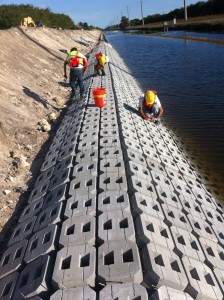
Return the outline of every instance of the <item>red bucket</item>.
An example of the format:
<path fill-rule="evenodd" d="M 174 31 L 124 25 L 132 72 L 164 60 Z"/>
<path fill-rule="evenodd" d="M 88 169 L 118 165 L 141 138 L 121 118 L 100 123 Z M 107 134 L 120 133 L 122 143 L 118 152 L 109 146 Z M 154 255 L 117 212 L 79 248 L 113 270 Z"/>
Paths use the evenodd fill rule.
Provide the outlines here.
<path fill-rule="evenodd" d="M 106 94 L 106 90 L 102 88 L 95 88 L 97 89 L 93 89 L 93 93 L 95 105 L 98 107 L 104 107 L 106 104 L 104 98 L 105 100 Z"/>

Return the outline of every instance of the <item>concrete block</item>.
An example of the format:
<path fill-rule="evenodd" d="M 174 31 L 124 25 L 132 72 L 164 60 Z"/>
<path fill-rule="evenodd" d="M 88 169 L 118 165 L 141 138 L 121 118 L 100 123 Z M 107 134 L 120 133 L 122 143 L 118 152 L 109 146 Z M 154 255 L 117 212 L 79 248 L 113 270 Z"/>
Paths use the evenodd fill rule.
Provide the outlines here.
<path fill-rule="evenodd" d="M 165 222 L 169 227 L 174 226 L 181 228 L 184 230 L 189 231 L 191 232 L 192 228 L 189 222 L 186 214 L 173 206 L 168 205 L 165 203 L 163 203 L 162 206 L 165 217 Z"/>
<path fill-rule="evenodd" d="M 87 244 L 94 245 L 95 243 L 96 226 L 95 221 L 95 217 L 93 216 L 89 216 L 85 215 L 87 216 L 74 216 L 69 218 L 65 221 L 63 222 L 59 242 L 62 247 L 67 246 L 81 244 Z"/>
<path fill-rule="evenodd" d="M 95 216 L 96 214 L 96 197 L 95 195 L 91 195 L 90 197 L 85 196 L 85 194 L 81 195 L 79 195 L 74 197 L 70 197 L 67 201 L 65 210 L 64 217 L 71 218 L 69 217 L 76 216 L 83 216 L 88 215 Z"/>
<path fill-rule="evenodd" d="M 87 175 L 89 176 L 80 177 L 73 179 L 70 184 L 69 193 L 70 196 L 75 196 L 82 195 L 84 192 L 87 197 L 90 197 L 90 195 L 95 195 L 96 193 L 96 177 L 91 175 Z"/>
<path fill-rule="evenodd" d="M 11 273 L 12 273 L 20 268 L 23 264 L 23 260 L 27 245 L 28 241 L 25 239 L 21 241 L 8 248 L 3 254 L 1 258 L 0 265 L 0 278 L 2 278 Z"/>
<path fill-rule="evenodd" d="M 140 179 L 133 175 L 133 176 L 128 178 L 129 188 L 131 194 L 138 192 L 142 194 L 147 195 L 151 198 L 155 200 L 157 199 L 157 196 L 154 184 L 150 182 L 152 181 L 150 180 L 145 180 L 141 178 Z"/>
<path fill-rule="evenodd" d="M 188 294 L 184 292 L 166 286 L 162 286 L 156 290 L 151 296 L 150 294 L 150 299 L 153 300 L 188 300 L 192 300 L 195 298 L 193 298 Z"/>
<path fill-rule="evenodd" d="M 159 172 L 158 174 L 153 171 L 151 171 L 152 179 L 153 184 L 158 188 L 163 190 L 165 188 L 168 193 L 169 190 L 169 193 L 173 193 L 174 191 L 173 184 L 171 182 L 166 176 L 162 175 Z"/>
<path fill-rule="evenodd" d="M 158 244 L 150 243 L 141 251 L 141 260 L 143 264 L 144 285 L 150 288 L 158 288 L 164 285 L 175 289 L 183 291 L 188 284 L 188 280 L 186 276 L 180 260 L 177 255 L 176 255 L 168 248 L 162 246 Z"/>
<path fill-rule="evenodd" d="M 50 255 L 56 248 L 58 243 L 59 235 L 59 229 L 57 225 L 53 224 L 49 224 L 48 226 L 41 230 L 35 233 L 29 241 L 26 252 L 24 257 L 24 261 L 28 264 L 29 263 L 40 256 L 47 254 Z"/>
<path fill-rule="evenodd" d="M 52 191 L 49 192 L 44 198 L 43 209 L 45 209 L 54 204 L 58 202 L 64 201 L 66 199 L 66 195 L 68 188 L 68 184 L 64 184 L 60 186 Z"/>
<path fill-rule="evenodd" d="M 165 169 L 168 168 L 169 168 L 176 170 L 177 172 L 179 171 L 178 164 L 175 163 L 173 159 L 161 154 L 159 155 L 160 159 L 160 160 Z"/>
<path fill-rule="evenodd" d="M 162 220 L 164 219 L 164 215 L 161 208 L 160 204 L 156 201 L 158 200 L 154 200 L 151 195 L 148 195 L 142 194 L 139 192 L 132 194 L 130 198 L 130 201 L 132 209 L 132 214 L 134 218 L 134 219 L 143 213 L 147 215 L 149 215 L 159 219 Z"/>
<path fill-rule="evenodd" d="M 92 140 L 98 141 L 99 135 L 97 131 L 84 131 L 86 132 L 82 132 L 79 137 L 79 141 L 94 141 Z"/>
<path fill-rule="evenodd" d="M 180 200 L 180 196 L 182 195 L 177 195 L 173 189 L 172 191 L 172 187 L 168 189 L 167 186 L 165 188 L 163 185 L 159 185 L 155 187 L 157 188 L 156 189 L 158 194 L 158 200 L 157 200 L 160 204 L 164 204 L 164 203 L 168 205 L 168 206 L 172 206 L 177 209 L 181 211 L 182 209 L 183 211 L 183 206 L 181 201 Z"/>
<path fill-rule="evenodd" d="M 50 295 L 53 291 L 52 292 L 51 280 L 53 268 L 53 261 L 49 256 L 45 255 L 38 258 L 27 265 L 20 274 L 14 294 L 18 300 L 27 299 L 33 297 L 38 296 L 45 299 L 49 299 Z"/>
<path fill-rule="evenodd" d="M 98 134 L 99 130 L 99 123 L 94 123 L 96 124 L 91 124 L 83 125 L 80 132 L 82 133 L 89 132 L 97 132 Z"/>
<path fill-rule="evenodd" d="M 72 156 L 70 156 L 59 162 L 58 161 L 54 168 L 54 172 L 53 175 L 57 174 L 61 172 L 62 172 L 62 170 L 73 167 L 74 163 L 74 157 Z"/>
<path fill-rule="evenodd" d="M 126 166 L 127 176 L 133 176 L 133 175 L 140 180 L 141 180 L 141 178 L 145 180 L 149 180 L 151 179 L 151 175 L 149 170 L 148 169 L 146 163 L 145 165 L 141 164 L 131 161 L 127 163 L 126 162 Z"/>
<path fill-rule="evenodd" d="M 142 147 L 139 144 L 138 140 L 137 139 L 135 143 L 134 144 L 132 140 L 124 139 L 122 141 L 122 148 L 125 149 L 131 149 L 141 155 L 142 155 L 143 149 L 142 151 Z"/>
<path fill-rule="evenodd" d="M 145 288 L 139 284 L 133 283 L 126 283 L 124 284 L 118 284 L 108 285 L 103 289 L 100 292 L 99 299 L 102 300 L 114 300 L 112 299 L 122 300 L 126 299 L 133 300 L 137 300 L 135 299 L 142 300 L 149 300 L 147 292 Z"/>
<path fill-rule="evenodd" d="M 56 224 L 60 222 L 62 217 L 63 209 L 64 204 L 61 201 L 50 206 L 45 208 L 45 210 L 41 213 L 39 215 L 36 221 L 35 226 L 33 230 L 33 232 L 37 232 L 46 227 L 50 225 L 48 224 Z"/>
<path fill-rule="evenodd" d="M 220 266 L 220 268 L 215 268 L 213 271 L 213 272 L 216 277 L 218 283 L 221 289 L 223 294 L 224 294 L 224 271 L 223 267 Z"/>
<path fill-rule="evenodd" d="M 43 171 L 44 171 L 55 165 L 58 159 L 58 153 L 53 153 L 52 156 L 46 158 L 46 159 L 43 163 L 40 170 Z"/>
<path fill-rule="evenodd" d="M 172 250 L 174 249 L 174 245 L 173 240 L 168 227 L 163 221 L 154 217 L 150 215 L 143 214 L 136 218 L 135 223 L 136 233 L 137 243 L 140 248 L 141 249 L 145 247 L 148 243 L 155 243 Z"/>
<path fill-rule="evenodd" d="M 145 166 L 145 159 L 142 153 L 142 152 L 137 151 L 137 152 L 134 150 L 130 149 L 126 149 L 126 151 L 124 153 L 124 159 L 125 163 L 127 160 L 127 162 L 132 161 L 142 165 Z"/>
<path fill-rule="evenodd" d="M 206 258 L 203 261 L 210 269 L 219 268 L 224 270 L 224 262 L 223 264 L 224 256 L 224 251 L 223 247 L 218 244 L 218 243 L 211 240 L 206 239 L 202 237 L 200 237 L 199 240 L 202 247 L 204 251 L 205 255 Z"/>
<path fill-rule="evenodd" d="M 61 161 L 66 158 L 71 156 L 75 156 L 76 155 L 75 148 L 76 150 L 76 145 L 72 145 L 68 146 L 62 149 L 61 150 L 58 156 L 58 160 Z"/>
<path fill-rule="evenodd" d="M 53 176 L 50 182 L 49 189 L 51 191 L 59 187 L 60 186 L 64 185 L 69 182 L 70 182 L 70 180 L 71 168 L 66 168 L 68 169 L 65 169 L 58 173 Z"/>
<path fill-rule="evenodd" d="M 78 146 L 78 150 L 77 150 L 78 152 L 82 151 L 93 150 L 97 150 L 98 148 L 98 140 L 94 139 L 96 140 L 93 140 L 90 138 L 79 142 Z"/>
<path fill-rule="evenodd" d="M 76 163 L 80 163 L 89 162 L 98 161 L 98 150 L 84 149 L 82 149 L 82 151 L 78 153 L 77 154 L 76 159 Z M 85 150 L 87 151 L 84 151 Z"/>
<path fill-rule="evenodd" d="M 127 212 L 121 211 L 111 211 L 109 212 L 105 212 L 99 216 L 98 227 L 98 237 L 104 241 L 124 240 L 127 240 L 135 242 L 135 233 L 134 226 L 131 214 Z"/>
<path fill-rule="evenodd" d="M 70 133 L 66 135 L 66 139 L 63 142 L 61 148 L 62 149 L 66 148 L 73 145 L 77 145 L 79 134 L 78 136 L 78 131 L 75 133 Z"/>
<path fill-rule="evenodd" d="M 128 195 L 125 191 L 111 190 L 113 191 L 105 191 L 98 195 L 98 211 L 104 213 L 102 212 L 115 211 L 120 211 L 118 210 L 129 212 L 130 214 L 130 205 Z"/>
<path fill-rule="evenodd" d="M 136 244 L 129 241 L 109 241 L 105 243 L 99 247 L 98 270 L 99 277 L 98 279 L 101 284 L 106 284 L 106 282 L 117 283 L 141 283 L 143 278 L 142 273 L 139 255 Z"/>
<path fill-rule="evenodd" d="M 20 222 L 20 223 L 33 216 L 38 215 L 38 214 L 41 210 L 43 205 L 44 199 L 45 198 L 41 198 L 34 201 L 32 202 L 26 206 L 21 215 L 18 221 Z"/>
<path fill-rule="evenodd" d="M 1 279 L 0 280 L 0 299 L 3 300 L 8 300 L 15 299 L 17 298 L 13 298 L 13 294 L 19 277 L 19 273 L 18 272 L 14 272 L 5 277 Z"/>
<path fill-rule="evenodd" d="M 29 197 L 28 202 L 30 203 L 44 196 L 47 192 L 49 187 L 50 181 L 51 180 L 48 180 L 43 183 L 35 187 L 34 188 L 31 193 Z"/>
<path fill-rule="evenodd" d="M 188 219 L 192 227 L 192 233 L 198 238 L 202 237 L 215 242 L 218 242 L 218 240 L 216 236 L 213 231 L 213 230 L 209 224 L 200 218 L 196 217 L 197 216 L 188 215 Z"/>
<path fill-rule="evenodd" d="M 116 173 L 120 175 L 126 174 L 125 173 L 125 168 L 124 164 L 123 159 L 108 158 L 106 159 L 102 159 L 100 162 L 100 171 L 107 174 L 108 173 Z"/>
<path fill-rule="evenodd" d="M 91 175 L 93 176 L 97 176 L 97 162 L 95 161 L 84 161 L 86 162 L 79 163 L 74 166 L 72 176 L 74 178 L 87 176 Z"/>
<path fill-rule="evenodd" d="M 224 219 L 223 215 L 219 213 L 216 209 L 212 209 L 211 207 L 207 207 L 203 205 L 202 207 L 204 212 L 206 216 L 207 221 L 210 225 L 214 225 L 218 228 L 223 228 L 224 231 Z"/>
<path fill-rule="evenodd" d="M 121 160 L 123 157 L 122 151 L 120 147 L 110 147 L 106 148 L 100 149 L 100 159 L 114 159 Z"/>
<path fill-rule="evenodd" d="M 20 240 L 28 239 L 32 233 L 33 231 L 34 226 L 37 218 L 38 217 L 34 216 L 30 218 L 21 223 L 18 224 L 13 231 L 12 235 L 11 236 L 7 245 L 8 246 L 10 246 L 16 243 L 22 241 Z"/>
<path fill-rule="evenodd" d="M 100 139 L 100 147 L 103 148 L 117 147 L 120 148 L 120 140 L 118 136 L 116 138 L 116 136 L 114 137 L 104 137 Z"/>
<path fill-rule="evenodd" d="M 197 299 L 221 299 L 223 298 L 223 294 L 216 280 L 212 271 L 203 263 L 199 261 L 189 257 L 184 256 L 182 259 L 189 282 L 184 291 L 189 294 L 192 298 Z"/>
<path fill-rule="evenodd" d="M 44 171 L 40 172 L 40 174 L 37 178 L 36 183 L 35 181 L 35 186 L 36 186 L 40 185 L 44 183 L 48 180 L 51 179 L 52 176 L 54 171 L 54 166 Z"/>
<path fill-rule="evenodd" d="M 51 300 L 73 300 L 77 299 L 87 300 L 96 300 L 96 292 L 88 286 L 83 286 L 85 287 L 80 287 L 67 289 L 59 290 L 52 295 L 50 299 Z"/>
<path fill-rule="evenodd" d="M 55 289 L 62 289 L 69 288 L 82 287 L 88 285 L 94 287 L 95 285 L 95 263 L 96 259 L 95 254 L 95 248 L 87 244 L 79 244 L 81 245 L 76 245 L 65 247 L 58 252 L 57 255 L 53 275 L 52 280 L 53 286 L 54 284 Z"/>
<path fill-rule="evenodd" d="M 181 228 L 177 228 L 179 227 L 172 226 L 172 234 L 174 241 L 175 245 L 174 252 L 181 258 L 184 256 L 190 257 L 203 262 L 205 261 L 205 257 L 204 252 L 201 247 L 200 243 L 199 243 L 197 238 L 189 231 L 184 230 Z"/>
<path fill-rule="evenodd" d="M 103 191 L 116 190 L 120 190 L 127 191 L 127 187 L 126 176 L 122 174 L 116 173 L 108 173 L 106 174 L 104 173 L 100 175 L 100 181 L 99 188 L 103 190 Z"/>
<path fill-rule="evenodd" d="M 101 123 L 101 129 L 104 130 L 108 129 L 111 130 L 113 129 L 117 131 L 118 129 L 119 131 L 118 123 L 116 122 L 113 122 L 109 123 Z"/>

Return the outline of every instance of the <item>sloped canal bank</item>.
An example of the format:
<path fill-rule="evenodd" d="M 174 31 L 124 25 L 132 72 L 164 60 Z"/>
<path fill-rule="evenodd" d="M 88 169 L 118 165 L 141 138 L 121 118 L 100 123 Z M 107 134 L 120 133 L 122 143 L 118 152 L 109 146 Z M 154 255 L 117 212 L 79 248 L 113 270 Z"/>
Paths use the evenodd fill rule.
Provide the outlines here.
<path fill-rule="evenodd" d="M 103 43 L 93 50 L 85 80 L 86 97 L 84 102 L 77 101 L 69 107 L 42 166 L 41 171 L 27 204 L 11 237 L 1 261 L 0 278 L 0 294 L 3 299 L 126 299 L 137 299 L 171 299 L 175 296 L 180 299 L 222 299 L 224 290 L 223 281 L 224 272 L 223 261 L 223 248 L 224 244 L 223 229 L 223 207 L 204 185 L 205 178 L 199 177 L 197 171 L 184 156 L 183 150 L 179 148 L 174 135 L 163 124 L 157 125 L 147 123 L 135 113 L 135 100 L 142 92 L 135 79 L 115 50 L 108 44 Z M 94 55 L 101 50 L 110 57 L 110 63 L 107 67 L 107 76 L 92 78 Z M 105 87 L 107 92 L 106 106 L 100 109 L 94 106 L 92 91 L 95 87 Z"/>

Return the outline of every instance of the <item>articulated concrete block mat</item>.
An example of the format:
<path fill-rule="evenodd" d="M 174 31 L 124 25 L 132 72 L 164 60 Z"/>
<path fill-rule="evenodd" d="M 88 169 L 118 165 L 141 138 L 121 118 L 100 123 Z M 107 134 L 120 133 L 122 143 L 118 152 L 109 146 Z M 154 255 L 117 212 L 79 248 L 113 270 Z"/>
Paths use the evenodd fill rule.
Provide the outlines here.
<path fill-rule="evenodd" d="M 54 173 L 53 173 L 54 175 L 60 172 L 65 169 L 73 167 L 73 165 L 74 157 L 72 156 L 70 156 L 59 162 L 58 161 L 54 168 Z"/>
<path fill-rule="evenodd" d="M 0 280 L 0 299 L 2 300 L 6 300 L 13 299 L 13 297 L 12 297 L 19 277 L 19 273 L 18 272 L 14 272 L 5 277 L 1 279 Z M 14 299 L 16 299 L 15 297 Z"/>
<path fill-rule="evenodd" d="M 107 285 L 104 289 L 100 291 L 99 299 L 102 300 L 114 300 L 112 299 L 121 300 L 126 300 L 124 299 L 133 300 L 149 300 L 148 295 L 146 289 L 142 286 L 138 284 L 134 283 L 127 283 L 125 284 L 121 284 Z"/>
<path fill-rule="evenodd" d="M 26 206 L 21 215 L 18 221 L 20 223 L 30 218 L 30 217 L 38 215 L 38 214 L 41 210 L 44 202 L 44 198 L 41 198 L 37 200 L 32 202 Z"/>
<path fill-rule="evenodd" d="M 156 243 L 171 250 L 175 249 L 174 248 L 174 243 L 168 227 L 162 220 L 157 218 L 150 215 L 143 214 L 136 218 L 135 223 L 136 233 L 137 243 L 140 248 L 141 249 L 145 247 L 148 243 Z"/>
<path fill-rule="evenodd" d="M 186 276 L 180 260 L 176 254 L 169 249 L 162 246 L 158 244 L 150 243 L 141 251 L 141 260 L 143 265 L 144 279 L 144 285 L 150 288 L 154 288 L 154 287 L 158 288 L 162 286 L 168 286 L 173 288 L 179 290 L 183 291 L 188 284 L 188 280 Z"/>
<path fill-rule="evenodd" d="M 70 182 L 70 178 L 71 168 L 67 168 L 56 174 L 51 178 L 49 188 L 50 191 L 54 190 L 60 186 L 65 184 L 69 182 Z"/>
<path fill-rule="evenodd" d="M 91 132 L 97 132 L 98 134 L 99 130 L 99 123 L 94 123 L 96 124 L 87 124 L 82 126 L 80 132 L 80 133 Z"/>
<path fill-rule="evenodd" d="M 203 263 L 192 258 L 188 257 L 183 257 L 182 259 L 189 282 L 184 291 L 188 293 L 195 299 L 206 299 L 210 300 L 214 299 L 223 299 L 223 294 L 215 278 L 213 273 L 210 268 L 209 268 Z"/>
<path fill-rule="evenodd" d="M 105 159 L 102 159 L 100 162 L 100 172 L 102 172 L 106 174 L 111 173 L 117 173 L 119 175 L 124 175 L 125 173 L 125 169 L 123 159 L 109 158 Z"/>
<path fill-rule="evenodd" d="M 132 209 L 132 214 L 134 219 L 138 217 L 140 214 L 144 213 L 144 214 L 152 216 L 159 219 L 160 220 L 164 220 L 164 215 L 160 205 L 158 201 L 152 198 L 150 194 L 149 193 L 146 195 L 139 192 L 138 192 L 131 195 L 130 200 L 131 205 Z"/>
<path fill-rule="evenodd" d="M 99 238 L 105 241 L 125 240 L 129 240 L 135 242 L 135 232 L 132 218 L 131 214 L 123 211 L 113 211 L 109 212 L 105 212 L 99 216 L 99 223 L 98 234 Z"/>
<path fill-rule="evenodd" d="M 89 162 L 98 161 L 98 150 L 84 149 L 82 149 L 82 151 L 78 153 L 77 152 L 76 159 L 76 163 L 83 163 L 87 162 L 87 163 Z"/>
<path fill-rule="evenodd" d="M 120 146 L 118 147 L 111 147 L 100 149 L 100 159 L 114 159 L 121 160 L 123 156 L 122 151 Z"/>
<path fill-rule="evenodd" d="M 222 269 L 218 268 L 215 268 L 213 272 L 215 275 L 218 283 L 222 291 L 222 292 L 224 296 L 224 271 L 222 267 Z M 220 266 L 221 267 L 223 264 Z"/>
<path fill-rule="evenodd" d="M 86 287 L 80 287 L 68 289 L 59 290 L 52 295 L 50 299 L 51 300 L 90 300 L 94 300 L 96 299 L 96 295 L 95 291 L 90 288 L 89 286 L 84 286 Z"/>
<path fill-rule="evenodd" d="M 53 154 L 45 159 L 45 160 L 42 165 L 40 170 L 43 171 L 44 171 L 50 168 L 55 165 L 58 159 L 58 153 L 55 153 Z"/>
<path fill-rule="evenodd" d="M 96 214 L 96 196 L 94 195 L 92 195 L 89 197 L 84 194 L 74 197 L 70 197 L 67 201 L 64 216 L 65 218 L 69 218 L 75 216 L 84 216 L 88 215 L 95 216 Z"/>
<path fill-rule="evenodd" d="M 126 162 L 126 166 L 127 176 L 134 176 L 140 180 L 141 180 L 141 178 L 145 180 L 150 180 L 151 178 L 150 172 L 145 163 L 145 165 L 141 164 L 131 161 L 127 163 Z"/>
<path fill-rule="evenodd" d="M 31 193 L 29 198 L 28 201 L 30 203 L 40 198 L 41 198 L 47 193 L 49 188 L 50 180 L 48 180 L 43 183 L 35 187 L 34 188 Z"/>
<path fill-rule="evenodd" d="M 74 166 L 72 176 L 74 178 L 78 177 L 82 177 L 91 175 L 93 176 L 97 176 L 97 162 L 95 161 L 88 161 L 90 162 L 84 161 L 86 162 L 79 163 Z"/>
<path fill-rule="evenodd" d="M 98 211 L 102 213 L 112 211 L 124 211 L 130 213 L 130 206 L 128 194 L 124 191 L 113 190 L 109 191 L 105 191 L 98 195 Z"/>
<path fill-rule="evenodd" d="M 184 292 L 168 287 L 164 286 L 161 287 L 157 289 L 151 296 L 150 294 L 150 299 L 153 300 L 192 300 L 195 298 L 193 298 L 188 294 Z"/>
<path fill-rule="evenodd" d="M 143 156 L 141 151 L 136 152 L 135 150 L 131 149 L 126 149 L 126 151 L 124 153 L 124 159 L 125 163 L 127 160 L 127 162 L 132 161 L 142 165 L 145 166 L 145 160 L 144 156 Z"/>
<path fill-rule="evenodd" d="M 116 283 L 128 283 L 126 282 L 135 283 L 141 283 L 143 278 L 139 255 L 137 247 L 135 243 L 128 241 L 108 241 L 99 247 L 98 268 L 98 280 L 101 284 Z"/>
<path fill-rule="evenodd" d="M 86 215 L 87 216 L 74 216 L 68 219 L 64 222 L 63 221 L 60 237 L 59 243 L 62 247 L 70 245 L 85 244 L 89 243 L 87 244 L 94 245 L 95 243 L 95 217 Z"/>
<path fill-rule="evenodd" d="M 95 263 L 96 259 L 95 255 L 95 248 L 87 244 L 81 244 L 79 245 L 67 246 L 60 250 L 57 254 L 53 275 L 52 280 L 55 289 L 62 289 L 69 288 L 82 287 L 88 285 L 95 287 Z"/>
<path fill-rule="evenodd" d="M 73 145 L 70 145 L 66 147 L 61 150 L 58 156 L 58 160 L 60 161 L 66 158 L 71 156 L 75 156 L 76 154 L 76 150 L 75 152 L 76 145 L 72 144 Z"/>
<path fill-rule="evenodd" d="M 50 168 L 40 173 L 40 174 L 37 179 L 35 183 L 35 187 L 36 186 L 40 185 L 44 183 L 49 179 L 51 179 L 52 176 L 54 172 L 54 166 Z"/>
<path fill-rule="evenodd" d="M 28 299 L 37 295 L 44 299 L 49 298 L 52 291 L 51 281 L 53 269 L 53 261 L 49 256 L 45 255 L 38 258 L 27 265 L 22 271 L 18 280 L 14 294 L 17 300 Z"/>
<path fill-rule="evenodd" d="M 126 178 L 125 174 L 113 173 L 108 173 L 104 174 L 104 173 L 100 175 L 100 181 L 99 186 L 100 190 L 104 191 L 115 190 L 119 190 L 127 191 L 127 185 Z"/>
<path fill-rule="evenodd" d="M 0 278 L 2 278 L 11 273 L 12 273 L 20 268 L 24 263 L 24 256 L 27 246 L 28 241 L 25 239 L 15 244 L 7 249 L 2 256 L 0 263 Z"/>
<path fill-rule="evenodd" d="M 224 272 L 224 248 L 221 246 L 216 242 L 200 237 L 199 240 L 202 247 L 204 251 L 206 259 L 204 261 L 205 264 L 211 269 L 219 268 L 223 270 Z"/>
<path fill-rule="evenodd" d="M 102 128 L 102 130 L 100 132 L 100 137 L 115 137 L 119 136 L 119 129 L 117 128 Z"/>
<path fill-rule="evenodd" d="M 142 194 L 147 195 L 151 198 L 155 200 L 157 199 L 157 195 L 156 191 L 155 186 L 152 182 L 151 178 L 147 178 L 149 179 L 147 180 L 137 177 L 134 175 L 130 177 L 128 177 L 129 189 L 130 193 L 133 194 L 137 192 Z"/>
<path fill-rule="evenodd" d="M 49 207 L 59 202 L 61 202 L 65 200 L 66 199 L 66 195 L 68 188 L 68 183 L 66 183 L 64 184 L 59 186 L 55 189 L 52 191 L 50 191 L 46 196 L 45 194 L 42 210 L 44 210 Z"/>
<path fill-rule="evenodd" d="M 95 195 L 96 193 L 96 176 L 88 175 L 89 176 L 80 177 L 73 179 L 70 184 L 69 193 L 70 196 L 78 196 L 84 194 L 88 195 L 89 198 L 91 194 L 92 195 Z"/>
<path fill-rule="evenodd" d="M 113 136 L 115 137 L 102 137 L 100 140 L 100 147 L 103 148 L 108 148 L 113 147 L 120 148 L 120 140 L 118 136 Z"/>
<path fill-rule="evenodd" d="M 56 248 L 57 243 L 58 245 L 59 233 L 59 229 L 57 225 L 51 224 L 45 228 L 39 231 L 35 234 L 32 237 L 29 241 L 26 252 L 24 257 L 24 261 L 27 263 L 31 262 L 33 260 L 42 255 L 48 254 L 49 256 Z"/>
<path fill-rule="evenodd" d="M 89 138 L 87 139 L 86 139 L 82 141 L 79 142 L 78 146 L 78 150 L 77 150 L 78 152 L 85 151 L 88 149 L 95 150 L 99 149 L 98 148 L 98 139 L 93 139 Z"/>

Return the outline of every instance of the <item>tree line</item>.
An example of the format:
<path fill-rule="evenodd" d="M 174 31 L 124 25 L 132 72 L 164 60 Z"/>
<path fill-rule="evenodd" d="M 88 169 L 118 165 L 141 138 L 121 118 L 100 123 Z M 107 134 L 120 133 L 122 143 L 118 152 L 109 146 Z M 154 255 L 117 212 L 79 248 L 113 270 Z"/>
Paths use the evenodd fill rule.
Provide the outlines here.
<path fill-rule="evenodd" d="M 207 1 L 200 1 L 195 4 L 190 4 L 192 5 L 187 6 L 187 11 L 188 17 L 195 17 L 208 15 L 219 14 L 223 14 L 224 12 L 224 1 L 222 0 L 209 0 Z M 148 15 L 148 16 L 144 18 L 144 24 L 148 24 L 151 23 L 169 21 L 175 19 L 173 18 L 180 19 L 184 19 L 184 7 L 181 8 L 173 10 L 166 14 L 160 14 Z M 121 20 L 120 24 L 115 25 L 122 29 L 128 28 L 129 24 L 129 20 L 124 15 L 121 19 Z M 141 25 L 142 25 L 142 20 L 138 19 L 132 19 L 134 20 L 130 20 L 130 26 Z M 106 29 L 113 29 L 114 26 L 111 26 Z"/>
<path fill-rule="evenodd" d="M 20 25 L 21 21 L 29 16 L 33 19 L 36 24 L 41 22 L 45 27 L 50 27 L 66 29 L 78 29 L 78 26 L 74 24 L 73 20 L 69 16 L 64 14 L 54 13 L 48 8 L 44 9 L 38 8 L 31 5 L 17 5 L 11 4 L 13 5 L 0 5 L 0 29 L 8 29 L 12 27 L 16 27 Z M 84 23 L 79 23 L 79 27 L 88 30 L 92 29 L 95 27 L 89 26 L 86 22 Z"/>

